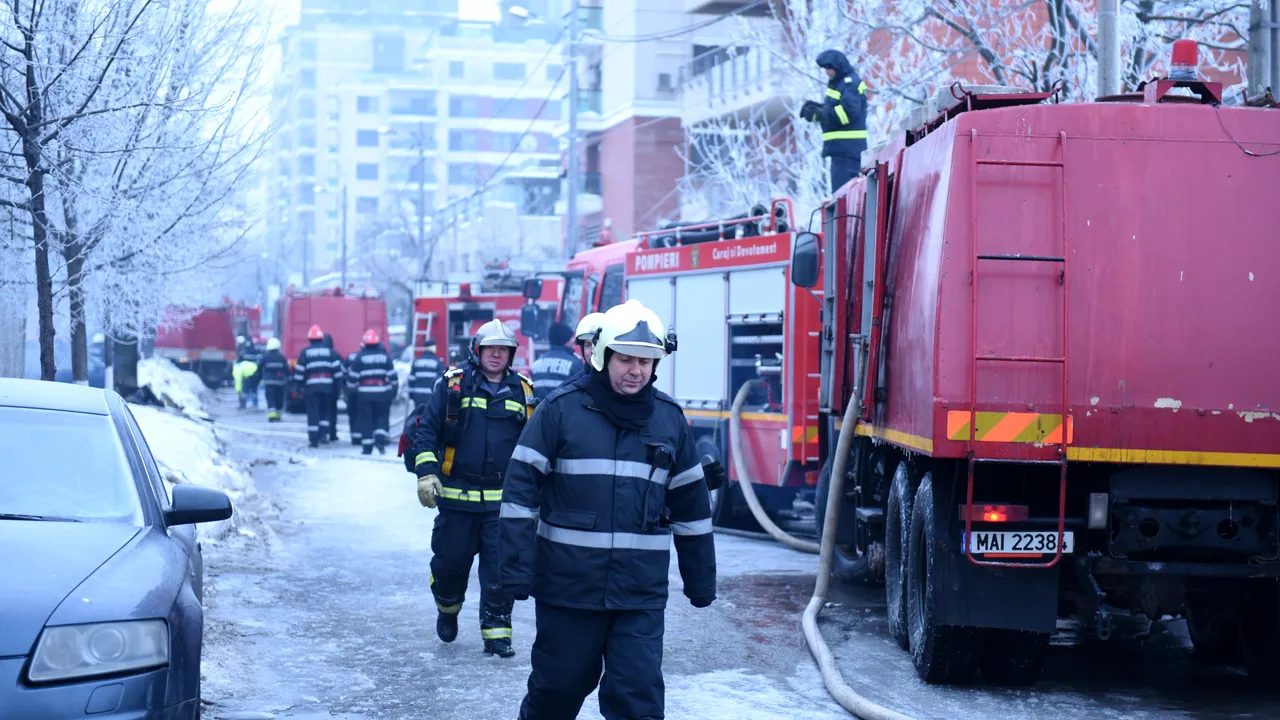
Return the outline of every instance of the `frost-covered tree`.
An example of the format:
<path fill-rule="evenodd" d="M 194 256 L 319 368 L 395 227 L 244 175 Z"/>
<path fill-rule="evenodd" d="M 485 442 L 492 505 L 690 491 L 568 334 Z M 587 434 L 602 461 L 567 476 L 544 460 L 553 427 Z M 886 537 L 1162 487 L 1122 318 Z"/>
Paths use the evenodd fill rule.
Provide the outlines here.
<path fill-rule="evenodd" d="M 806 99 L 821 100 L 825 77 L 812 61 L 825 48 L 843 49 L 871 89 L 868 126 L 873 148 L 903 124 L 912 110 L 928 102 L 935 93 L 957 82 L 1006 85 L 1041 91 L 1058 89 L 1066 100 L 1087 100 L 1096 96 L 1096 6 L 1092 0 L 902 0 L 886 3 L 873 0 L 773 0 L 770 4 L 772 25 L 740 23 L 732 46 L 768 53 L 776 93 L 791 109 L 790 117 L 770 120 L 761 110 L 687 127 L 687 159 L 692 171 L 681 181 L 685 207 L 700 208 L 710 217 L 727 215 L 770 196 L 791 195 L 806 215 L 827 193 L 819 128 L 794 118 Z M 1201 48 L 1201 71 L 1227 83 L 1232 94 L 1245 82 L 1244 52 L 1247 48 L 1250 2 L 1224 0 L 1169 2 L 1161 0 L 1122 0 L 1120 4 L 1121 76 L 1127 89 L 1164 71 L 1171 41 L 1184 37 L 1197 40 Z"/>

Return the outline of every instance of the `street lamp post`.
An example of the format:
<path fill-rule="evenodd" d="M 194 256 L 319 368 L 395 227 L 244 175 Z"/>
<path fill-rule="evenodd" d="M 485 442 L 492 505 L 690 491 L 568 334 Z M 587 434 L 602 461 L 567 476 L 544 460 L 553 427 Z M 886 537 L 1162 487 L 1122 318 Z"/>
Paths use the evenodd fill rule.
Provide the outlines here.
<path fill-rule="evenodd" d="M 426 242 L 426 154 L 427 145 L 426 140 L 425 123 L 419 120 L 416 133 L 411 133 L 410 137 L 414 143 L 418 154 L 417 178 L 418 192 L 417 215 L 417 242 L 415 279 L 423 279 L 426 274 L 425 262 Z M 382 135 L 389 135 L 398 134 L 396 130 L 384 126 L 378 130 Z"/>

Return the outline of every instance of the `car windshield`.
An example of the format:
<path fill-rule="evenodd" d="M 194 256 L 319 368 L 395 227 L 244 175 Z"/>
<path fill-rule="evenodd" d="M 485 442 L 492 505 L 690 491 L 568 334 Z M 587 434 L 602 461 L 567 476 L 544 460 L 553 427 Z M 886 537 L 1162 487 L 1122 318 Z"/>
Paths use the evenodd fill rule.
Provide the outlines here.
<path fill-rule="evenodd" d="M 560 322 L 575 329 L 582 315 L 582 299 L 584 288 L 584 282 L 583 273 L 579 271 L 571 274 L 566 274 L 566 283 L 563 293 Z"/>
<path fill-rule="evenodd" d="M 136 484 L 114 423 L 109 416 L 38 409 L 0 407 L 0 455 L 5 465 L 0 481 L 0 517 L 11 515 L 45 518 L 124 522 L 141 525 L 142 513 Z"/>

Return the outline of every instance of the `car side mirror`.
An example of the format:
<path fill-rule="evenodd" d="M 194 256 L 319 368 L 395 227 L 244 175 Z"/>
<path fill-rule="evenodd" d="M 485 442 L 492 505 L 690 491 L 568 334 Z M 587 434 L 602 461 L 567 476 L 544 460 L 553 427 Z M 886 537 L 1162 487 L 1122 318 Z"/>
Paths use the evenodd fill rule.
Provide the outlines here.
<path fill-rule="evenodd" d="M 802 232 L 796 236 L 791 259 L 791 282 L 796 286 L 808 289 L 812 288 L 817 284 L 819 271 L 819 236 L 811 232 Z"/>
<path fill-rule="evenodd" d="M 543 289 L 543 280 L 538 278 L 529 278 L 524 281 L 523 290 L 523 297 L 530 300 L 536 300 L 541 297 Z"/>
<path fill-rule="evenodd" d="M 532 302 L 528 302 L 521 309 L 521 331 L 525 336 L 535 340 L 540 340 L 544 334 L 542 326 L 542 312 L 538 305 Z"/>
<path fill-rule="evenodd" d="M 179 484 L 172 487 L 171 507 L 163 514 L 166 526 L 194 524 L 226 520 L 232 517 L 233 511 L 231 500 L 223 491 L 196 486 Z"/>

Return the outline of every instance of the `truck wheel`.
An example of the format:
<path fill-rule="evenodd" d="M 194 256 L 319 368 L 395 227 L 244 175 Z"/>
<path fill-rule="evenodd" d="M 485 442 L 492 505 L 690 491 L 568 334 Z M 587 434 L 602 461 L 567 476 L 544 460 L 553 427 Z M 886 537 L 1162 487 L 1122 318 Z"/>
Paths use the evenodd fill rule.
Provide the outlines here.
<path fill-rule="evenodd" d="M 1241 607 L 1238 616 L 1238 640 L 1240 653 L 1250 681 L 1268 688 L 1280 685 L 1280 600 L 1276 588 L 1274 584 L 1252 594 Z"/>
<path fill-rule="evenodd" d="M 889 631 L 892 638 L 903 650 L 909 650 L 909 636 L 907 624 L 906 579 L 907 575 L 905 561 L 911 523 L 912 493 L 907 463 L 899 463 L 895 472 L 887 501 L 885 520 L 885 590 Z"/>
<path fill-rule="evenodd" d="M 1041 675 L 1047 655 L 1051 634 L 1005 629 L 990 629 L 985 631 L 987 635 L 982 662 L 982 673 L 988 682 L 1006 685 L 1030 685 L 1035 683 Z"/>
<path fill-rule="evenodd" d="M 833 550 L 833 575 L 843 581 L 872 584 L 878 581 L 868 558 L 859 554 L 857 548 L 851 545 L 836 544 Z M 818 541 L 820 544 L 825 523 L 825 517 L 830 487 L 833 461 L 829 458 L 822 466 L 815 490 L 815 516 L 814 523 Z M 853 518 L 843 518 L 843 522 L 852 522 Z"/>
<path fill-rule="evenodd" d="M 1238 662 L 1240 658 L 1240 651 L 1235 620 L 1236 613 L 1233 609 L 1222 604 L 1204 601 L 1188 602 L 1186 610 L 1186 621 L 1189 635 L 1192 641 L 1195 657 L 1202 662 L 1213 664 L 1222 664 Z"/>
<path fill-rule="evenodd" d="M 937 619 L 937 608 L 948 600 L 935 583 L 937 561 L 941 540 L 936 535 L 931 473 L 925 473 L 913 501 L 906 564 L 907 622 L 911 655 L 918 674 L 925 682 L 933 684 L 960 684 L 974 681 L 977 677 L 983 637 L 982 631 L 978 628 L 940 625 Z"/>

